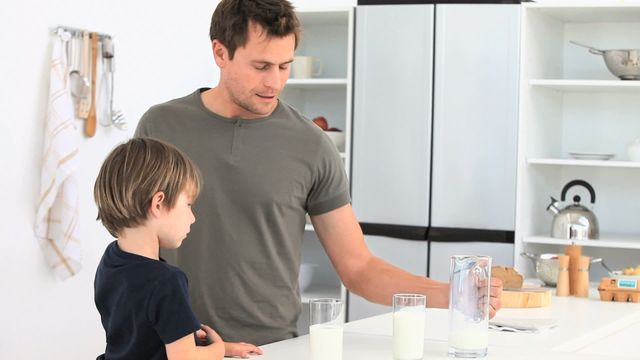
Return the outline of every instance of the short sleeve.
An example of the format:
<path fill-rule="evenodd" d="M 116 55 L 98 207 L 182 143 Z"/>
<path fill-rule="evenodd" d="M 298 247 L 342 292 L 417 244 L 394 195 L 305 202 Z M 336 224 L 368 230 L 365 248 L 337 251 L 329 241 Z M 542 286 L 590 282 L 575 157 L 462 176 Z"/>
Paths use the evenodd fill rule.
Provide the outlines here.
<path fill-rule="evenodd" d="M 347 204 L 350 202 L 350 198 L 348 186 L 348 181 L 344 165 L 335 146 L 328 137 L 323 135 L 320 145 L 320 151 L 317 152 L 318 156 L 315 166 L 315 170 L 312 187 L 307 199 L 307 212 L 311 215 L 319 215 L 338 208 Z"/>
<path fill-rule="evenodd" d="M 137 125 L 134 135 L 135 138 L 146 137 L 152 137 L 152 132 L 150 126 L 153 116 L 154 108 L 152 107 L 144 113 Z"/>
<path fill-rule="evenodd" d="M 176 271 L 172 271 L 156 283 L 156 286 L 149 300 L 148 315 L 151 325 L 157 332 L 163 343 L 168 344 L 200 329 L 200 324 L 189 303 L 187 279 L 184 273 Z"/>

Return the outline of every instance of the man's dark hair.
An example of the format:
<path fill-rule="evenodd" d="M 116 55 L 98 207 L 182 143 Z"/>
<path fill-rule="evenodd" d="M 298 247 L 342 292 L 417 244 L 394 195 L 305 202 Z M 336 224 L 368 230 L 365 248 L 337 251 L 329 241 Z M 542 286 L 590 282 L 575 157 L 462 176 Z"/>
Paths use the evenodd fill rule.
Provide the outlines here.
<path fill-rule="evenodd" d="M 222 0 L 213 13 L 209 33 L 211 41 L 217 39 L 228 49 L 231 60 L 237 49 L 246 45 L 248 38 L 249 23 L 259 24 L 265 31 L 268 37 L 284 37 L 294 33 L 295 39 L 295 47 L 297 48 L 300 35 L 300 23 L 290 2 L 286 0 Z"/>

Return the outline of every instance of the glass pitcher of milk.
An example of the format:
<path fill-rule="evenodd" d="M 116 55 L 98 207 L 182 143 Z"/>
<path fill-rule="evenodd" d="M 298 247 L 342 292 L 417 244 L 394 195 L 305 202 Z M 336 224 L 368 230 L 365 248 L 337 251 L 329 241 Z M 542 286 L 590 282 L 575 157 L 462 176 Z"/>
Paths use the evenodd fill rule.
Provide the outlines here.
<path fill-rule="evenodd" d="M 468 358 L 483 357 L 487 355 L 488 341 L 488 328 L 491 267 L 492 259 L 488 256 L 457 255 L 451 257 L 450 268 L 449 320 L 448 351 L 450 356 Z"/>

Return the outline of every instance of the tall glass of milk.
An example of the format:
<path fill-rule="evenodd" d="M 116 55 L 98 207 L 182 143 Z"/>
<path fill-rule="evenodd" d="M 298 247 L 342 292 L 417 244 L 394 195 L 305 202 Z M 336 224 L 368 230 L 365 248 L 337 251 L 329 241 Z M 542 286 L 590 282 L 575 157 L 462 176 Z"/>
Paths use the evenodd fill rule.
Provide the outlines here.
<path fill-rule="evenodd" d="M 456 255 L 451 257 L 450 268 L 449 320 L 448 351 L 450 356 L 466 358 L 483 357 L 487 355 L 488 341 L 488 327 L 491 267 L 492 259 L 487 256 Z"/>
<path fill-rule="evenodd" d="M 343 344 L 344 301 L 337 299 L 324 298 L 326 299 L 312 299 L 310 302 L 310 327 L 309 332 L 311 356 L 311 360 L 342 360 Z"/>
<path fill-rule="evenodd" d="M 425 295 L 415 294 L 395 294 L 393 297 L 393 358 L 396 360 L 416 360 L 423 359 L 424 347 L 425 313 L 426 299 Z"/>

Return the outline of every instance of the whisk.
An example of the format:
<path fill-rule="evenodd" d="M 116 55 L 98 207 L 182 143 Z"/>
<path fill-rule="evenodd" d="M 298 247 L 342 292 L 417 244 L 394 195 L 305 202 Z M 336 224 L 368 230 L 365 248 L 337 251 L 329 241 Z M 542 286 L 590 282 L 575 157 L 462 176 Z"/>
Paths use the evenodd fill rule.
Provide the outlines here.
<path fill-rule="evenodd" d="M 112 119 L 111 117 L 112 122 L 117 128 L 121 130 L 125 130 L 128 128 L 126 120 L 122 111 L 120 110 L 114 110 L 116 111 L 112 111 Z"/>
<path fill-rule="evenodd" d="M 104 38 L 102 46 L 102 51 L 104 63 L 104 77 L 105 83 L 108 89 L 106 92 L 109 94 L 109 99 L 107 108 L 105 110 L 105 120 L 111 123 L 103 124 L 106 126 L 112 124 L 117 128 L 121 130 L 127 130 L 127 123 L 123 113 L 121 110 L 114 110 L 113 106 L 114 98 L 114 74 L 115 70 L 114 61 L 114 48 L 113 41 L 109 38 Z"/>

